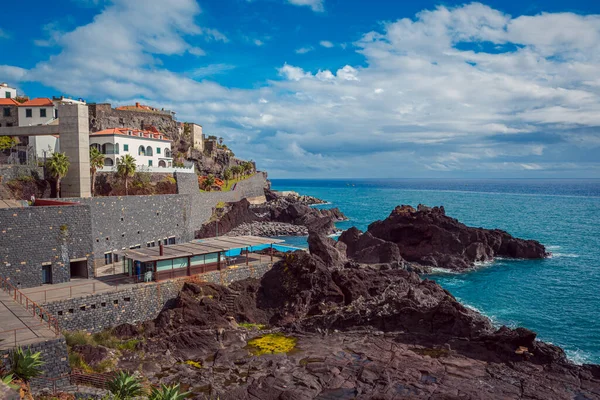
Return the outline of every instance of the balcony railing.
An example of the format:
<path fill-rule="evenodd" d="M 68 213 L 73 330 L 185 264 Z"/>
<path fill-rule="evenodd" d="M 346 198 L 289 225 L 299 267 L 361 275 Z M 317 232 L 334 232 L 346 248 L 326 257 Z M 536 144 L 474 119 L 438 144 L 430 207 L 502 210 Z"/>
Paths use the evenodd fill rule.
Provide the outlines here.
<path fill-rule="evenodd" d="M 101 151 L 102 154 L 107 155 L 114 155 L 119 154 L 119 150 L 107 150 L 105 151 Z"/>

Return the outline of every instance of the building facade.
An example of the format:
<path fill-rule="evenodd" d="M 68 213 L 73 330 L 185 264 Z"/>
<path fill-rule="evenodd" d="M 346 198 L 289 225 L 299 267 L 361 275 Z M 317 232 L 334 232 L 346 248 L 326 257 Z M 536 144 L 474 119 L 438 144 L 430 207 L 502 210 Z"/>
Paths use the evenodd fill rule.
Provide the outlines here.
<path fill-rule="evenodd" d="M 138 166 L 145 167 L 154 167 L 163 168 L 172 167 L 171 142 L 166 136 L 160 133 L 151 131 L 128 128 L 114 128 L 95 132 L 90 134 L 90 147 L 96 147 L 105 157 L 104 163 L 105 167 L 115 166 L 118 157 L 128 154 L 135 158 Z"/>
<path fill-rule="evenodd" d="M 6 83 L 0 83 L 0 99 L 4 99 L 5 98 L 9 99 L 13 99 L 17 97 L 17 93 L 16 89 L 11 87 Z"/>
<path fill-rule="evenodd" d="M 193 148 L 199 151 L 204 152 L 204 136 L 202 126 L 198 124 L 192 123 L 186 123 L 190 133 L 190 141 L 192 144 Z"/>
<path fill-rule="evenodd" d="M 19 103 L 11 98 L 4 98 L 0 97 L 0 127 L 5 127 L 18 126 L 18 111 Z"/>

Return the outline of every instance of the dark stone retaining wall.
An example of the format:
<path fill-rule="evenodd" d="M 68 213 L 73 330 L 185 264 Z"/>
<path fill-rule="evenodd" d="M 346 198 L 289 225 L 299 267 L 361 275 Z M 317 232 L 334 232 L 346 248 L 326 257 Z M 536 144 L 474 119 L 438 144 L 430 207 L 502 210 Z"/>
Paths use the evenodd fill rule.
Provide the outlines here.
<path fill-rule="evenodd" d="M 183 284 L 183 281 L 168 281 L 159 283 L 145 284 L 123 289 L 64 300 L 55 301 L 44 304 L 44 308 L 58 319 L 59 325 L 62 330 L 85 330 L 91 332 L 95 332 L 124 323 L 134 323 L 141 322 L 155 318 L 169 300 L 176 298 Z"/>
<path fill-rule="evenodd" d="M 42 368 L 43 372 L 42 376 L 31 381 L 32 391 L 37 391 L 44 388 L 51 388 L 55 382 L 57 388 L 62 388 L 70 385 L 68 377 L 66 378 L 54 380 L 50 378 L 57 378 L 65 376 L 71 372 L 69 364 L 67 348 L 65 339 L 62 335 L 56 339 L 37 343 L 24 348 L 30 348 L 32 352 L 42 352 L 42 359 L 45 363 Z M 12 350 L 2 350 L 0 354 L 2 364 L 3 364 L 7 370 L 11 368 L 11 354 Z"/>
<path fill-rule="evenodd" d="M 14 208 L 0 209 L 0 276 L 10 278 L 14 284 L 24 288 L 42 285 L 42 264 L 47 263 L 51 264 L 53 282 L 57 283 L 69 281 L 70 277 L 69 260 L 89 257 L 92 250 L 92 240 L 91 211 L 89 206 L 79 205 L 75 206 L 57 206 Z M 88 273 L 92 274 L 91 265 L 88 263 Z"/>
<path fill-rule="evenodd" d="M 121 110 L 113 109 L 110 104 L 104 103 L 98 104 L 88 104 L 89 124 L 89 128 L 90 132 L 95 132 L 106 129 L 117 127 L 121 127 L 141 129 L 150 125 L 154 126 L 161 132 L 173 139 L 177 136 L 178 130 L 177 123 L 169 112 L 154 112 L 130 110 Z"/>
<path fill-rule="evenodd" d="M 183 285 L 184 280 L 176 280 L 157 283 L 141 284 L 135 287 L 70 299 L 45 303 L 43 306 L 47 311 L 58 319 L 59 325 L 62 330 L 85 330 L 91 332 L 95 332 L 124 323 L 135 323 L 155 319 L 167 302 L 176 298 Z M 242 266 L 221 271 L 216 271 L 200 275 L 200 279 L 208 282 L 225 285 L 251 277 L 259 278 L 271 268 L 271 264 L 262 264 L 258 266 Z"/>

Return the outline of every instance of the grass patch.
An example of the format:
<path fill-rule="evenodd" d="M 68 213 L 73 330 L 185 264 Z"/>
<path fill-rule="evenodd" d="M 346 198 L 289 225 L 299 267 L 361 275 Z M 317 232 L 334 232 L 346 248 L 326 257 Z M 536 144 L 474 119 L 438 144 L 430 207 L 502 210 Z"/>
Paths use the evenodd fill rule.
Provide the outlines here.
<path fill-rule="evenodd" d="M 131 339 L 124 342 L 122 342 L 117 345 L 117 349 L 121 350 L 122 351 L 135 351 L 137 346 L 141 341 L 142 340 L 136 339 Z"/>
<path fill-rule="evenodd" d="M 240 322 L 242 323 L 238 323 L 238 327 L 239 326 L 246 329 L 251 330 L 255 329 L 260 330 L 264 330 L 268 328 L 268 326 L 263 324 L 250 323 L 244 322 Z"/>
<path fill-rule="evenodd" d="M 77 345 L 92 344 L 92 340 L 91 335 L 83 331 L 70 331 L 72 332 L 65 331 L 64 334 L 66 341 L 67 345 L 71 347 L 72 346 Z"/>
<path fill-rule="evenodd" d="M 239 178 L 230 180 L 225 182 L 225 183 L 221 189 L 222 192 L 230 191 L 234 184 L 249 178 L 255 175 L 256 174 L 252 174 L 252 175 L 243 176 Z"/>
<path fill-rule="evenodd" d="M 253 355 L 274 354 L 288 353 L 296 348 L 297 338 L 286 336 L 279 333 L 274 333 L 261 336 L 250 340 L 247 347 Z"/>
<path fill-rule="evenodd" d="M 93 372 L 93 368 L 89 365 L 88 365 L 80 354 L 75 352 L 69 352 L 69 364 L 71 368 L 72 369 L 83 370 L 81 371 L 88 372 Z"/>

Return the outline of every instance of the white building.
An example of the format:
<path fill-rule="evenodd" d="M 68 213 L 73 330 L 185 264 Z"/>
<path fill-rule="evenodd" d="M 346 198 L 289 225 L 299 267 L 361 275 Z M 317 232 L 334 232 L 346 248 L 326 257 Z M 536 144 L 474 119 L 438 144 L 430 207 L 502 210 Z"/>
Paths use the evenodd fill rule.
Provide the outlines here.
<path fill-rule="evenodd" d="M 4 83 L 0 83 L 0 98 L 11 98 L 13 99 L 17 97 L 17 90 L 14 88 L 8 86 L 8 84 Z"/>
<path fill-rule="evenodd" d="M 56 115 L 56 107 L 52 100 L 48 98 L 35 98 L 19 105 L 18 110 L 18 116 L 19 126 L 29 126 L 40 125 L 57 124 Z M 35 153 L 38 158 L 48 158 L 55 152 L 60 151 L 58 136 L 52 135 L 46 136 L 33 136 L 29 137 L 29 146 Z"/>
<path fill-rule="evenodd" d="M 111 167 L 116 165 L 117 158 L 127 154 L 133 156 L 136 160 L 138 166 L 142 167 L 146 170 L 158 171 L 162 168 L 173 168 L 173 161 L 171 151 L 171 142 L 169 138 L 158 132 L 128 128 L 113 128 L 96 132 L 90 134 L 90 147 L 96 147 L 105 157 L 104 163 L 105 167 Z"/>

